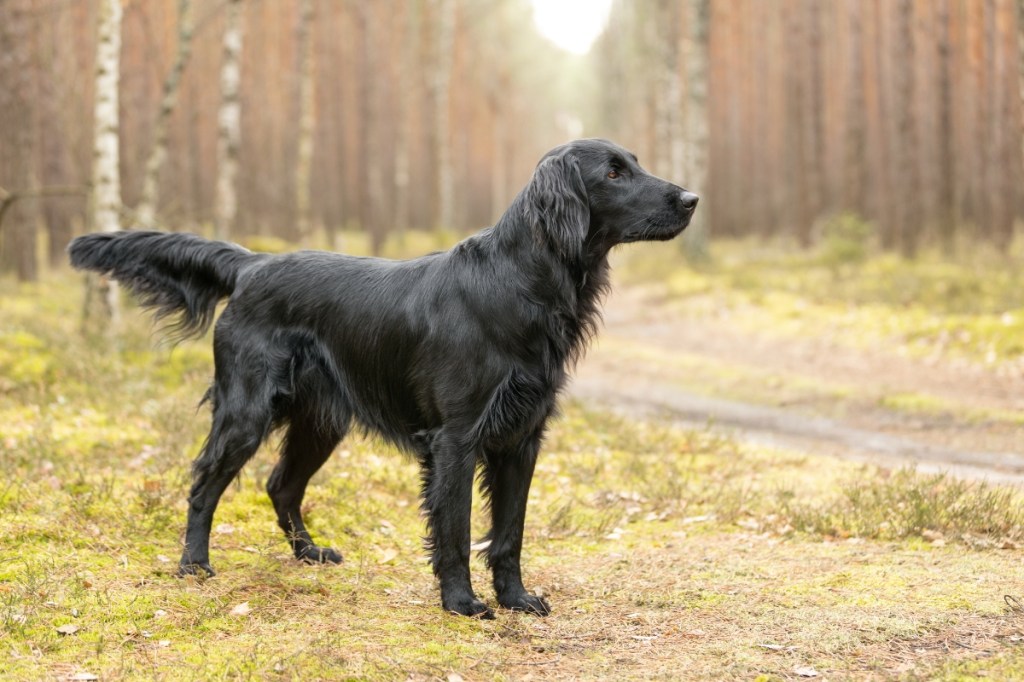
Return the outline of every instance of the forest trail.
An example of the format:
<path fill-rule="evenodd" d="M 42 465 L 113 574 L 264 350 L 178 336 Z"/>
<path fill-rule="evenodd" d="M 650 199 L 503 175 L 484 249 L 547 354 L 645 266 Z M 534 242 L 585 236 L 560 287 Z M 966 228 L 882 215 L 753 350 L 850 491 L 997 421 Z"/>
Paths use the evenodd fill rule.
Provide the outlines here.
<path fill-rule="evenodd" d="M 717 314 L 695 313 L 709 306 L 669 306 L 654 289 L 627 288 L 614 291 L 607 302 L 604 329 L 577 371 L 570 390 L 572 397 L 626 414 L 656 415 L 681 425 L 711 428 L 743 441 L 895 467 L 914 464 L 921 471 L 946 471 L 968 478 L 1024 485 L 1024 376 L 950 358 L 909 358 L 896 342 L 891 348 L 859 347 L 836 338 L 782 336 L 744 324 L 741 311 L 720 310 Z"/>

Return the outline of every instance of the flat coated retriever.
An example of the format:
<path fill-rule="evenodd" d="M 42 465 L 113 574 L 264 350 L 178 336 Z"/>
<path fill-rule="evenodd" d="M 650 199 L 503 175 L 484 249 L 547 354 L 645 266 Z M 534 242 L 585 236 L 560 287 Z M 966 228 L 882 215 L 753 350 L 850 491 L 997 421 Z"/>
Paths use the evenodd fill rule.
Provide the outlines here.
<path fill-rule="evenodd" d="M 607 253 L 617 244 L 645 240 L 669 240 L 684 231 L 699 197 L 642 170 L 634 154 L 606 140 L 588 139 L 556 147 L 540 161 L 530 181 L 497 223 L 447 250 L 404 262 L 312 251 L 270 256 L 188 234 L 133 231 L 88 234 L 68 246 L 72 265 L 112 276 L 159 316 L 180 315 L 178 326 L 183 335 L 200 334 L 210 326 L 218 301 L 230 296 L 214 334 L 215 379 L 205 398 L 212 402 L 212 429 L 194 465 L 181 574 L 213 573 L 208 557 L 213 512 L 227 486 L 275 428 L 287 427 L 280 459 L 266 485 L 282 527 L 298 560 L 341 563 L 339 552 L 314 544 L 299 511 L 307 484 L 354 423 L 416 456 L 422 466 L 423 504 L 428 520 L 428 544 L 444 610 L 491 619 L 494 612 L 475 596 L 470 580 L 470 517 L 474 475 L 479 466 L 481 492 L 489 497 L 492 525 L 486 555 L 498 601 L 505 608 L 547 615 L 549 604 L 524 590 L 519 561 L 528 493 L 543 435 L 570 366 L 579 358 L 600 321 L 599 302 L 609 286 Z"/>

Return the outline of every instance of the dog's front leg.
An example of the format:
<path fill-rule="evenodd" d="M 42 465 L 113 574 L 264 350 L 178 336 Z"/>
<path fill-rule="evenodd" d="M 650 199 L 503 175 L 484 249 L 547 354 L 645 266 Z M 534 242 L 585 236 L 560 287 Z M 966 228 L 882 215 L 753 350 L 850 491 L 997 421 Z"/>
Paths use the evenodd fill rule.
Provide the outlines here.
<path fill-rule="evenodd" d="M 526 508 L 533 473 L 540 446 L 539 433 L 522 444 L 520 451 L 510 453 L 487 464 L 484 481 L 491 497 L 492 527 L 490 538 L 491 542 L 487 549 L 487 561 L 493 572 L 493 582 L 498 601 L 503 607 L 518 611 L 524 611 L 543 616 L 549 615 L 550 608 L 543 598 L 529 594 L 523 584 L 521 572 L 521 555 Z"/>
<path fill-rule="evenodd" d="M 470 521 L 473 484 L 476 456 L 475 449 L 463 439 L 443 428 L 430 444 L 430 460 L 425 463 L 424 490 L 424 505 L 427 512 L 429 528 L 428 546 L 432 553 L 433 570 L 440 583 L 442 605 L 445 610 L 464 615 L 488 619 L 494 618 L 493 611 L 476 598 L 471 585 L 469 565 L 470 547 Z"/>

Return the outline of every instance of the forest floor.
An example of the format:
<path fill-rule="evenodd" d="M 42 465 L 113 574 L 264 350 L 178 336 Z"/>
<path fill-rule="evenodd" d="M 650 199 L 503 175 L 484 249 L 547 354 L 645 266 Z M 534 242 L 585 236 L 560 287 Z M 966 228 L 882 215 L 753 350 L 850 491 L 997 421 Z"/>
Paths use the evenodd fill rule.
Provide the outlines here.
<path fill-rule="evenodd" d="M 0 639 L 0 677 L 7 679 L 691 679 L 1019 679 L 1024 673 L 1024 507 L 1019 486 L 1023 415 L 1018 277 L 1013 269 L 958 270 L 926 263 L 891 268 L 902 280 L 885 291 L 887 262 L 868 262 L 864 281 L 786 257 L 752 257 L 739 245 L 729 252 L 739 261 L 696 270 L 679 267 L 669 249 L 618 255 L 620 271 L 601 338 L 581 366 L 563 417 L 553 424 L 531 493 L 524 561 L 527 587 L 545 593 L 555 612 L 546 619 L 500 611 L 494 622 L 445 615 L 422 550 L 416 466 L 373 439 L 350 437 L 313 481 L 305 506 L 313 533 L 346 555 L 339 567 L 305 567 L 291 559 L 262 486 L 275 460 L 270 447 L 258 454 L 220 506 L 211 545 L 217 577 L 203 581 L 173 578 L 183 523 L 189 464 L 205 434 L 207 416 L 194 408 L 210 377 L 209 339 L 162 347 L 145 317 L 129 309 L 115 349 L 78 334 L 79 279 L 67 274 L 0 294 Z M 474 582 L 485 601 L 494 601 L 482 561 L 473 559 Z M 958 304 L 930 300 L 939 286 L 968 291 Z M 474 536 L 487 530 L 479 505 L 474 514 Z M 914 300 L 889 298 L 910 289 Z"/>

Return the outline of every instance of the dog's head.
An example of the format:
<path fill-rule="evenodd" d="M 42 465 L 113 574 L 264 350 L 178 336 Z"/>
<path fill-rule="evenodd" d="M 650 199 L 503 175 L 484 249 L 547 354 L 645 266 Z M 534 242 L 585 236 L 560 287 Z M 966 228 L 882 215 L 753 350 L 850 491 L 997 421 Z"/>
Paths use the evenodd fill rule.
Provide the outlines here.
<path fill-rule="evenodd" d="M 646 240 L 669 240 L 680 234 L 689 223 L 698 202 L 697 195 L 648 173 L 639 166 L 635 154 L 605 139 L 583 139 L 555 148 L 541 160 L 526 190 L 527 210 L 536 236 L 548 242 L 563 257 L 573 259 L 582 257 L 588 246 L 605 251 L 618 244 Z"/>

